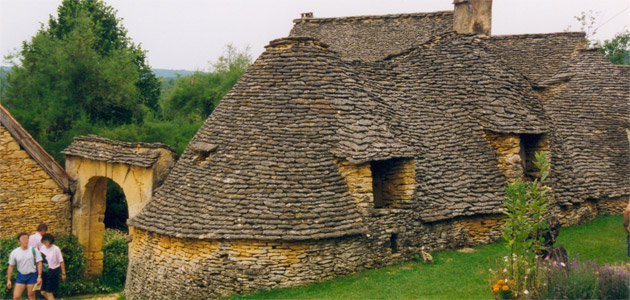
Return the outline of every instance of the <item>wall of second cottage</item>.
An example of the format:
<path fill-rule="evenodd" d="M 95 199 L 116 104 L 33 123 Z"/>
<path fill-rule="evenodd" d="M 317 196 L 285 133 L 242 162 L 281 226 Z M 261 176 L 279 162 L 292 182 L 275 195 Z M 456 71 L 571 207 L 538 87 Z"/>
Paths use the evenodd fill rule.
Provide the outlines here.
<path fill-rule="evenodd" d="M 35 160 L 30 157 L 27 152 L 23 150 L 6 128 L 0 124 L 0 238 L 14 236 L 21 232 L 33 233 L 40 223 L 46 223 L 49 227 L 49 232 L 54 234 L 69 233 L 71 221 L 70 195 L 66 194 Z"/>

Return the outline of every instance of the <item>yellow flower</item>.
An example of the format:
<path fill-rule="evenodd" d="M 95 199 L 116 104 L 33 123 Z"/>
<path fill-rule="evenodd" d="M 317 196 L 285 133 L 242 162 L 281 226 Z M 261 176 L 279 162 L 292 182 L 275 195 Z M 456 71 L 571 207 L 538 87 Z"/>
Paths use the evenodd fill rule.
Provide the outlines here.
<path fill-rule="evenodd" d="M 512 280 L 510 280 L 509 283 L 510 285 L 514 285 L 516 283 Z"/>
<path fill-rule="evenodd" d="M 502 285 L 505 284 L 505 281 L 502 279 L 497 282 L 498 285 Z"/>
<path fill-rule="evenodd" d="M 493 288 L 493 292 L 495 292 L 495 293 L 499 291 L 499 289 L 500 289 L 498 285 L 495 285 Z"/>
<path fill-rule="evenodd" d="M 504 285 L 502 288 L 503 291 L 508 291 L 509 290 L 509 286 L 508 285 Z"/>

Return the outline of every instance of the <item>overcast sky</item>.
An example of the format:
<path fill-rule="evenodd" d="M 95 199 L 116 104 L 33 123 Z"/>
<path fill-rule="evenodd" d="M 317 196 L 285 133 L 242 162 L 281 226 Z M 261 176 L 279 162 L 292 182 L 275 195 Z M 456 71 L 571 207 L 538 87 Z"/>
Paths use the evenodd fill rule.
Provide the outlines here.
<path fill-rule="evenodd" d="M 123 19 L 122 24 L 128 29 L 128 36 L 147 50 L 150 65 L 154 68 L 200 70 L 206 70 L 210 61 L 215 61 L 222 53 L 226 44 L 231 43 L 239 48 L 251 47 L 250 53 L 256 58 L 270 40 L 287 36 L 293 24 L 292 20 L 299 17 L 301 12 L 313 12 L 315 17 L 330 17 L 453 10 L 452 0 L 389 0 L 385 1 L 365 0 L 310 0 L 306 1 L 292 0 L 229 0 L 221 1 L 199 0 L 106 0 L 108 4 L 118 10 L 117 16 Z M 495 0 L 493 4 L 492 33 L 496 35 L 507 34 L 561 32 L 571 25 L 573 30 L 579 30 L 580 26 L 574 17 L 588 11 L 599 12 L 597 39 L 609 39 L 616 33 L 630 28 L 630 0 Z M 56 9 L 62 0 L 0 0 L 0 53 L 3 57 L 21 46 L 22 41 L 30 39 L 40 27 L 40 23 L 46 23 L 50 14 L 56 15 Z"/>

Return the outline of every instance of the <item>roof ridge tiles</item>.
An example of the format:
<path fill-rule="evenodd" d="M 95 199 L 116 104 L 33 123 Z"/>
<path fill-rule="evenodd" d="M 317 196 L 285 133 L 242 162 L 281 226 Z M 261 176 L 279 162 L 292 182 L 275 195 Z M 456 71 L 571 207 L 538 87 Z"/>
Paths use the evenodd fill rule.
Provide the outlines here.
<path fill-rule="evenodd" d="M 365 20 L 386 19 L 413 18 L 419 18 L 437 16 L 444 16 L 453 14 L 452 9 L 447 11 L 424 12 L 412 13 L 386 14 L 384 15 L 366 15 L 352 16 L 338 17 L 316 18 L 311 17 L 294 19 L 293 21 L 294 23 L 307 22 L 315 23 L 338 22 L 353 22 Z"/>
<path fill-rule="evenodd" d="M 299 45 L 304 45 L 313 46 L 320 49 L 324 49 L 329 50 L 329 45 L 320 41 L 320 40 L 314 37 L 308 36 L 291 36 L 275 39 L 269 42 L 269 44 L 265 46 L 265 49 L 282 48 L 282 46 Z"/>
<path fill-rule="evenodd" d="M 491 39 L 503 39 L 524 38 L 522 39 L 529 38 L 540 38 L 552 36 L 574 36 L 578 37 L 585 36 L 585 33 L 580 31 L 569 31 L 565 32 L 561 32 L 541 33 L 537 33 L 517 34 L 495 35 L 490 36 L 484 38 Z"/>
<path fill-rule="evenodd" d="M 166 144 L 160 143 L 131 142 L 127 142 L 115 140 L 113 140 L 96 135 L 90 133 L 90 135 L 75 137 L 73 141 L 84 142 L 93 142 L 104 143 L 109 145 L 122 147 L 125 148 L 136 148 L 140 147 L 147 148 L 153 148 L 155 149 L 160 148 L 172 151 L 173 152 L 177 151 L 171 146 Z"/>

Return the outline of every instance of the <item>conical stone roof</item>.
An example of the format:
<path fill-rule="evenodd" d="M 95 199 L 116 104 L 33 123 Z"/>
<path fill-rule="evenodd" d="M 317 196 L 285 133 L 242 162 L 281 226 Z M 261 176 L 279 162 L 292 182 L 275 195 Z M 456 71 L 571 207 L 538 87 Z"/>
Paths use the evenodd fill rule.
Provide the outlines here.
<path fill-rule="evenodd" d="M 446 33 L 403 53 L 372 62 L 348 61 L 316 39 L 304 37 L 293 37 L 272 41 L 203 125 L 152 200 L 129 224 L 145 230 L 179 237 L 217 239 L 304 240 L 337 237 L 362 233 L 367 220 L 363 220 L 338 169 L 337 160 L 346 160 L 357 163 L 403 157 L 416 159 L 417 188 L 413 205 L 409 208 L 423 220 L 433 221 L 463 215 L 498 212 L 503 196 L 501 192 L 505 179 L 496 165 L 496 154 L 483 138 L 483 130 L 517 133 L 540 133 L 546 130 L 546 116 L 525 79 L 502 66 L 500 58 L 490 52 L 484 40 L 473 36 Z"/>

